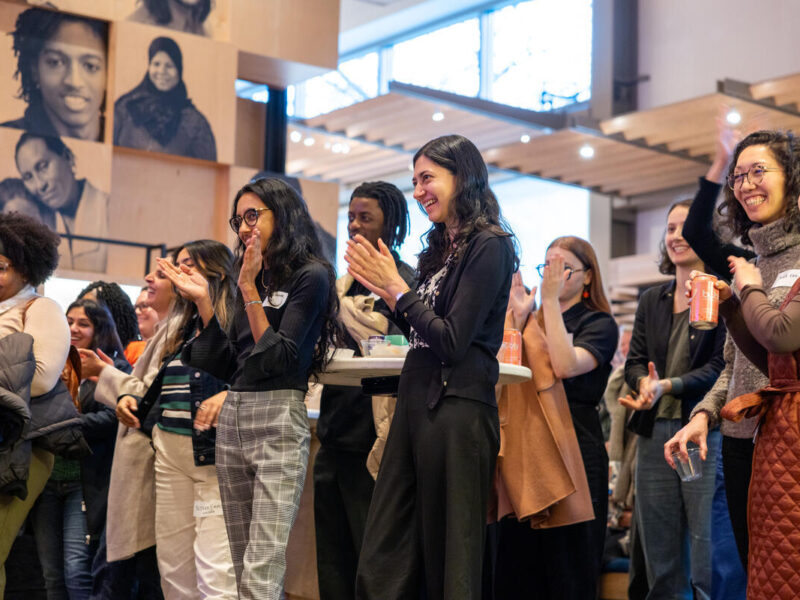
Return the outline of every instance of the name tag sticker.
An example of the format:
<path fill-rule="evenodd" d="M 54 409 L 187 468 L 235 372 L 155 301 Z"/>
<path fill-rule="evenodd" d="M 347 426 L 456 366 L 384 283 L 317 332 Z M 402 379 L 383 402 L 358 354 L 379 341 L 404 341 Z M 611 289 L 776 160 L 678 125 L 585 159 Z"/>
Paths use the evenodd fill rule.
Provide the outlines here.
<path fill-rule="evenodd" d="M 209 501 L 194 501 L 193 516 L 196 517 L 204 517 L 221 515 L 223 514 L 221 500 L 213 500 Z"/>
<path fill-rule="evenodd" d="M 273 308 L 280 308 L 286 301 L 288 297 L 288 292 L 275 292 L 261 303 L 264 307 Z"/>
<path fill-rule="evenodd" d="M 381 300 L 381 297 L 375 293 L 373 292 L 374 293 L 370 293 L 368 297 L 374 299 L 375 302 L 377 302 Z"/>
<path fill-rule="evenodd" d="M 790 287 L 794 285 L 794 284 L 800 276 L 800 269 L 793 269 L 781 272 L 776 278 L 771 288 L 782 287 Z"/>

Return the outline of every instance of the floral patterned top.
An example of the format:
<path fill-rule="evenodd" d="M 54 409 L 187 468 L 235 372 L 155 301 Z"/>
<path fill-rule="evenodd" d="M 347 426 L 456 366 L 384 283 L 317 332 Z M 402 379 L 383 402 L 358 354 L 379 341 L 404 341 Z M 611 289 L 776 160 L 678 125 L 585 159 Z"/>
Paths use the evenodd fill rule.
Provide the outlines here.
<path fill-rule="evenodd" d="M 436 296 L 439 294 L 439 289 L 455 259 L 457 254 L 455 250 L 450 253 L 441 269 L 423 281 L 417 288 L 417 293 L 424 304 L 431 309 L 434 309 Z M 423 339 L 419 335 L 413 327 L 411 327 L 409 338 L 409 343 L 410 349 L 429 347 L 428 343 Z"/>

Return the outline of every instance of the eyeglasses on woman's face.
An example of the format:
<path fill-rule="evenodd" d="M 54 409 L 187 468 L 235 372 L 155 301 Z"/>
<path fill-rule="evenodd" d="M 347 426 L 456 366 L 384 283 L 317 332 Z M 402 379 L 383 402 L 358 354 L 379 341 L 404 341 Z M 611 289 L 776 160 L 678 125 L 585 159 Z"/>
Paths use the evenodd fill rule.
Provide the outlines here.
<path fill-rule="evenodd" d="M 257 223 L 261 212 L 271 210 L 268 208 L 249 208 L 241 215 L 234 215 L 229 221 L 230 226 L 234 233 L 238 235 L 241 226 L 244 221 L 249 227 L 254 227 Z"/>
<path fill-rule="evenodd" d="M 584 268 L 576 269 L 568 265 L 564 265 L 564 271 L 568 273 L 567 280 L 569 280 L 572 274 L 578 272 L 586 271 L 587 269 Z M 544 277 L 544 270 L 546 266 L 549 266 L 549 263 L 545 263 L 537 266 L 536 270 L 540 277 Z"/>
<path fill-rule="evenodd" d="M 765 172 L 776 171 L 782 171 L 782 168 L 770 168 L 760 165 L 753 165 L 748 171 L 729 174 L 727 177 L 727 185 L 733 190 L 740 189 L 746 179 L 752 185 L 759 185 L 763 180 Z"/>

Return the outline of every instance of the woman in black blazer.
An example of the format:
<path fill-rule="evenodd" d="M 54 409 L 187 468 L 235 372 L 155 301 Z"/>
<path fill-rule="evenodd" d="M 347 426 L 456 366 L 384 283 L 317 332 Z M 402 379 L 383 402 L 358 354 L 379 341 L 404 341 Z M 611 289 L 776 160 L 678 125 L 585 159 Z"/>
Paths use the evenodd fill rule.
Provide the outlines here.
<path fill-rule="evenodd" d="M 428 598 L 479 599 L 488 496 L 499 446 L 499 427 L 494 389 L 498 376 L 497 353 L 501 344 L 511 276 L 518 263 L 510 233 L 503 225 L 497 200 L 489 187 L 487 169 L 477 148 L 467 139 L 453 134 L 429 141 L 414 156 L 414 196 L 433 223 L 418 264 L 419 286 L 413 292 L 398 273 L 389 249 L 382 242 L 376 251 L 360 235 L 348 242 L 349 272 L 365 286 L 385 300 L 408 331 L 411 346 L 401 374 L 398 401 L 369 512 L 356 583 L 356 598 L 389 600 L 419 597 L 424 590 Z"/>
<path fill-rule="evenodd" d="M 719 430 L 709 432 L 707 449 L 702 446 L 700 453 L 706 464 L 704 476 L 696 481 L 683 482 L 664 460 L 664 443 L 688 422 L 691 411 L 713 385 L 724 365 L 723 352 L 725 329 L 721 322 L 715 329 L 701 331 L 689 327 L 689 307 L 682 288 L 692 270 L 705 271 L 703 263 L 683 238 L 682 229 L 688 214 L 691 200 L 674 203 L 669 209 L 660 267 L 661 273 L 675 275 L 673 280 L 645 291 L 640 299 L 625 369 L 626 383 L 638 393 L 636 398 L 622 398 L 620 402 L 636 410 L 628 427 L 639 435 L 635 483 L 636 503 L 634 516 L 645 559 L 650 593 L 647 598 L 706 598 L 712 596 L 711 555 L 712 506 L 716 485 L 715 474 L 720 442 Z"/>

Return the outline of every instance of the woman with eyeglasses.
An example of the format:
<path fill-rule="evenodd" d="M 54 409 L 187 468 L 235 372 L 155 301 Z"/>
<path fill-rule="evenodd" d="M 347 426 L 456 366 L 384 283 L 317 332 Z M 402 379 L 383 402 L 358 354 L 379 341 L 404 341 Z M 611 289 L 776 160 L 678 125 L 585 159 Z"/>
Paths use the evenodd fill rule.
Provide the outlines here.
<path fill-rule="evenodd" d="M 418 266 L 419 284 L 412 291 L 399 272 L 389 248 L 380 240 L 376 249 L 360 234 L 347 242 L 348 271 L 365 287 L 382 298 L 395 313 L 411 344 L 401 372 L 396 406 L 368 514 L 358 568 L 355 597 L 360 599 L 400 600 L 415 598 L 465 600 L 481 598 L 481 579 L 489 496 L 499 444 L 499 420 L 494 388 L 500 371 L 496 355 L 500 348 L 512 274 L 518 263 L 512 237 L 501 217 L 499 204 L 489 185 L 486 165 L 476 146 L 463 136 L 451 135 L 429 140 L 413 157 L 414 196 L 432 223 Z"/>
<path fill-rule="evenodd" d="M 263 178 L 245 185 L 235 196 L 230 224 L 237 235 L 238 293 L 226 327 L 209 299 L 208 284 L 198 269 L 159 263 L 179 291 L 197 305 L 203 328 L 182 353 L 183 360 L 230 383 L 230 390 L 219 414 L 216 459 L 224 515 L 240 599 L 278 600 L 282 594 L 286 563 L 285 552 L 291 527 L 297 514 L 307 466 L 310 434 L 304 399 L 310 377 L 320 372 L 327 360 L 327 349 L 333 345 L 338 307 L 333 268 L 324 256 L 305 202 L 293 188 L 278 178 Z"/>
<path fill-rule="evenodd" d="M 796 200 L 800 194 L 800 178 L 797 173 L 800 144 L 790 133 L 776 131 L 759 131 L 745 137 L 733 149 L 731 161 L 721 134 L 716 157 L 698 192 L 687 218 L 685 236 L 705 264 L 723 274 L 730 273 L 726 257 L 743 255 L 723 243 L 713 231 L 710 217 L 721 182 L 725 182 L 723 212 L 730 230 L 755 251 L 755 263 L 760 269 L 764 287 L 772 307 L 779 307 L 798 277 L 800 265 L 800 213 Z M 722 459 L 728 511 L 742 564 L 747 569 L 749 548 L 747 506 L 753 460 L 753 438 L 758 422 L 758 418 L 747 418 L 734 422 L 720 418 L 721 407 L 729 400 L 765 387 L 769 381 L 729 337 L 724 348 L 725 367 L 714 386 L 691 413 L 689 423 L 665 444 L 664 455 L 669 463 L 673 452 L 685 452 L 688 441 L 700 446 L 702 455 L 706 453 L 708 432 L 719 425 L 722 435 Z"/>
<path fill-rule="evenodd" d="M 621 404 L 635 411 L 627 427 L 639 435 L 635 482 L 636 503 L 634 510 L 638 533 L 644 554 L 649 588 L 648 600 L 682 598 L 712 598 L 712 506 L 716 487 L 715 468 L 698 480 L 685 482 L 663 461 L 663 443 L 687 422 L 691 410 L 712 386 L 724 365 L 722 353 L 726 330 L 722 325 L 705 331 L 690 328 L 688 302 L 679 285 L 688 280 L 692 271 L 705 271 L 705 266 L 683 238 L 682 231 L 691 200 L 675 202 L 668 210 L 666 231 L 661 248 L 660 273 L 676 276 L 670 282 L 648 289 L 640 297 L 625 373 L 627 383 L 636 393 L 620 399 Z M 708 437 L 708 464 L 716 466 L 720 432 L 713 430 Z"/>
<path fill-rule="evenodd" d="M 618 327 L 610 313 L 595 252 L 587 241 L 572 235 L 555 239 L 546 250 L 545 263 L 536 267 L 542 278 L 540 286 L 541 304 L 537 317 L 544 329 L 550 358 L 555 375 L 563 382 L 588 482 L 595 518 L 591 521 L 549 529 L 532 530 L 528 524 L 508 519 L 501 521 L 499 533 L 501 543 L 512 560 L 515 547 L 526 555 L 525 564 L 530 566 L 526 580 L 498 582 L 499 597 L 518 597 L 529 593 L 531 584 L 545 597 L 581 600 L 594 598 L 602 564 L 608 507 L 608 458 L 597 408 L 605 390 L 618 340 Z M 498 568 L 503 568 L 504 556 L 498 556 Z"/>

